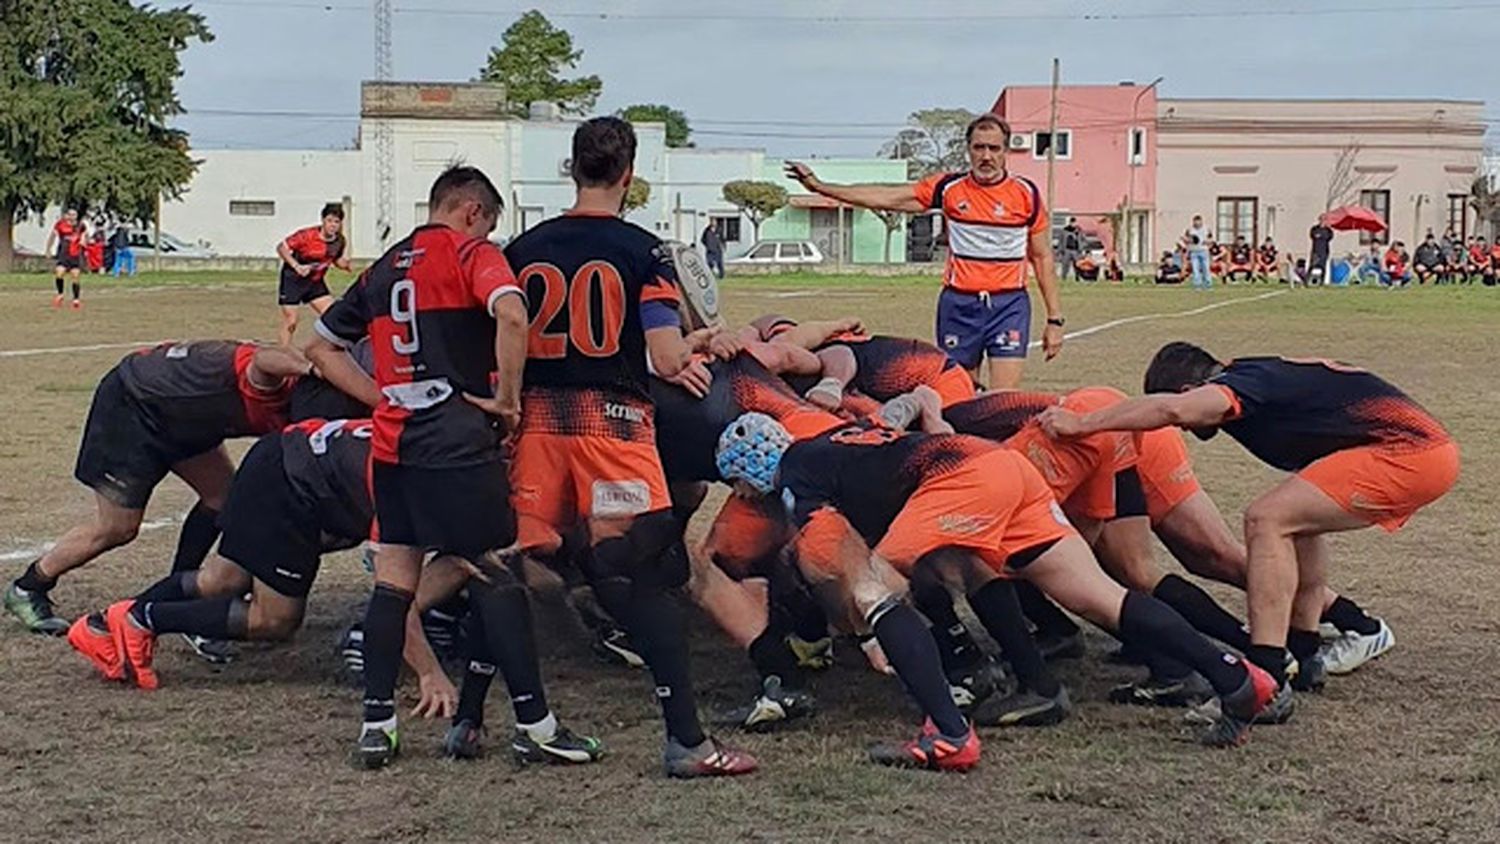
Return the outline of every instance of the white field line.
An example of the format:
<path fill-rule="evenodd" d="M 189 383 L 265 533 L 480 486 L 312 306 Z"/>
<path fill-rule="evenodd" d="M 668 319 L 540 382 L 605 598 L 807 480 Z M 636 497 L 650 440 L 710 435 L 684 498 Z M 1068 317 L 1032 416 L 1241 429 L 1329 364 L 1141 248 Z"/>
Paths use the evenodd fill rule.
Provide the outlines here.
<path fill-rule="evenodd" d="M 35 559 L 54 546 L 55 542 L 46 542 L 38 545 L 24 546 L 9 551 L 0 552 L 0 563 L 28 561 Z M 181 518 L 169 517 L 144 521 L 139 528 L 141 532 L 152 531 L 177 525 L 181 523 Z"/>
<path fill-rule="evenodd" d="M 114 350 L 140 348 L 153 346 L 164 341 L 141 341 L 84 345 L 77 346 L 8 350 L 0 350 L 0 358 L 25 357 L 52 354 L 59 354 L 106 350 Z"/>
<path fill-rule="evenodd" d="M 1259 301 L 1286 294 L 1287 290 L 1277 290 L 1253 296 L 1226 300 L 1182 311 L 1168 312 L 1156 312 L 1121 318 L 1064 334 L 1064 339 L 1076 339 L 1125 325 L 1157 319 L 1172 319 L 1192 316 L 1229 306 Z M 1042 344 L 1040 340 L 1034 340 L 1029 343 L 1029 348 L 1039 348 Z"/>

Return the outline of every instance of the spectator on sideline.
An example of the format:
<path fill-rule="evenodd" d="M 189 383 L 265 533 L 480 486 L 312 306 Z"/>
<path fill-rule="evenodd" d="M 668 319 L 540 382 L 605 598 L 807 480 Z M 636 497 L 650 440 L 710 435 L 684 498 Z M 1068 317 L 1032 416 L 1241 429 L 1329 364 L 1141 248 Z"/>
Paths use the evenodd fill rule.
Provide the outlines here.
<path fill-rule="evenodd" d="M 1334 233 L 1332 229 L 1326 225 L 1326 213 L 1319 215 L 1315 224 L 1309 231 L 1311 246 L 1308 261 L 1308 273 L 1307 284 L 1321 284 L 1326 281 L 1330 256 L 1331 243 Z"/>
<path fill-rule="evenodd" d="M 1487 285 L 1493 284 L 1493 270 L 1489 259 L 1490 251 L 1484 236 L 1477 235 L 1472 238 L 1467 250 L 1465 265 L 1465 283 L 1471 283 L 1477 279 L 1482 281 Z"/>
<path fill-rule="evenodd" d="M 1280 257 L 1272 238 L 1268 235 L 1262 244 L 1256 249 L 1254 272 L 1257 277 L 1268 282 L 1276 280 L 1280 275 Z"/>
<path fill-rule="evenodd" d="M 1204 225 L 1202 215 L 1194 215 L 1191 226 L 1184 232 L 1181 242 L 1182 247 L 1187 253 L 1193 288 L 1198 289 L 1208 289 L 1213 285 L 1209 269 L 1209 249 L 1212 235 Z"/>
<path fill-rule="evenodd" d="M 1235 282 L 1237 277 L 1246 282 L 1253 281 L 1255 268 L 1254 250 L 1243 235 L 1237 235 L 1228 251 L 1228 267 L 1226 277 L 1227 282 Z"/>
<path fill-rule="evenodd" d="M 1493 286 L 1500 281 L 1500 238 L 1497 238 L 1496 242 L 1491 245 L 1489 255 L 1488 272 L 1483 278 L 1483 283 L 1487 286 Z"/>
<path fill-rule="evenodd" d="M 1107 254 L 1107 263 L 1104 269 L 1104 279 L 1109 282 L 1120 283 L 1124 281 L 1124 273 L 1122 268 L 1115 253 L 1112 251 Z"/>
<path fill-rule="evenodd" d="M 1099 265 L 1090 254 L 1086 253 L 1075 258 L 1072 264 L 1079 281 L 1093 282 L 1098 280 L 1100 271 Z"/>
<path fill-rule="evenodd" d="M 1364 284 L 1378 284 L 1386 282 L 1384 278 L 1383 257 L 1378 244 L 1371 242 L 1368 250 L 1361 258 L 1356 270 L 1356 276 L 1359 283 Z"/>
<path fill-rule="evenodd" d="M 1430 280 L 1436 284 L 1445 280 L 1448 268 L 1442 257 L 1442 253 L 1432 230 L 1428 229 L 1423 241 L 1414 251 L 1412 270 L 1418 283 L 1424 285 Z"/>
<path fill-rule="evenodd" d="M 1382 281 L 1390 287 L 1406 286 L 1412 278 L 1410 267 L 1410 258 L 1402 242 L 1397 240 L 1386 250 L 1383 260 L 1383 267 L 1384 271 Z"/>
<path fill-rule="evenodd" d="M 724 243 L 716 222 L 711 221 L 701 235 L 701 242 L 704 248 L 706 261 L 719 279 L 724 278 Z"/>
<path fill-rule="evenodd" d="M 1062 228 L 1059 244 L 1059 259 L 1058 264 L 1061 269 L 1061 277 L 1066 280 L 1070 271 L 1076 268 L 1076 264 L 1083 252 L 1083 234 L 1078 226 L 1076 217 L 1069 217 L 1067 224 Z"/>
<path fill-rule="evenodd" d="M 1158 264 L 1154 281 L 1158 284 L 1180 284 L 1183 279 L 1183 271 L 1182 264 L 1176 253 L 1172 251 L 1164 251 Z"/>
<path fill-rule="evenodd" d="M 1444 264 L 1447 269 L 1447 277 L 1449 281 L 1457 282 L 1462 272 L 1464 252 L 1464 247 L 1462 243 L 1455 235 L 1454 231 L 1450 225 L 1445 231 L 1439 242 L 1441 256 Z"/>
<path fill-rule="evenodd" d="M 97 218 L 90 224 L 85 249 L 85 254 L 87 269 L 90 274 L 100 273 L 104 270 L 105 246 L 106 242 L 105 229 L 105 221 L 101 218 Z"/>
<path fill-rule="evenodd" d="M 113 248 L 113 261 L 111 269 L 113 275 L 118 278 L 123 270 L 130 276 L 135 276 L 137 271 L 136 264 L 136 258 L 130 242 L 130 231 L 128 223 L 122 222 L 116 228 L 112 236 L 111 241 Z"/>
<path fill-rule="evenodd" d="M 1211 278 L 1223 279 L 1227 269 L 1227 248 L 1215 238 L 1211 237 L 1209 244 L 1209 265 Z"/>

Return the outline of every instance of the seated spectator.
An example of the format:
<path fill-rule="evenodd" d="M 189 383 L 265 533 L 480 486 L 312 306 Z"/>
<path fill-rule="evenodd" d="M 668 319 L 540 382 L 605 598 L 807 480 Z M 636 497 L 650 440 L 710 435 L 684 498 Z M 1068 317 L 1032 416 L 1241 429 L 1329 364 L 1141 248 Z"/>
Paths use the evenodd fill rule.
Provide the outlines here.
<path fill-rule="evenodd" d="M 1111 251 L 1108 254 L 1108 262 L 1104 272 L 1104 277 L 1106 281 L 1119 283 L 1124 281 L 1124 273 L 1115 253 Z"/>
<path fill-rule="evenodd" d="M 1248 282 L 1253 280 L 1254 270 L 1254 264 L 1253 249 L 1243 236 L 1236 236 L 1234 242 L 1228 250 L 1228 258 L 1227 281 L 1232 282 L 1239 280 Z"/>
<path fill-rule="evenodd" d="M 1254 270 L 1256 276 L 1268 282 L 1273 280 L 1279 276 L 1280 270 L 1278 251 L 1271 237 L 1269 235 L 1256 251 Z"/>
<path fill-rule="evenodd" d="M 1360 259 L 1355 272 L 1358 283 L 1365 284 L 1378 284 L 1385 283 L 1383 263 L 1383 257 L 1378 243 L 1371 242 L 1367 253 Z"/>
<path fill-rule="evenodd" d="M 1386 251 L 1383 258 L 1383 267 L 1384 271 L 1382 281 L 1389 286 L 1404 286 L 1409 283 L 1412 277 L 1410 267 L 1410 258 L 1402 242 L 1397 240 Z"/>
<path fill-rule="evenodd" d="M 1183 280 L 1183 265 L 1175 252 L 1167 251 L 1163 252 L 1156 271 L 1155 280 L 1156 284 L 1180 284 Z"/>
<path fill-rule="evenodd" d="M 1490 258 L 1487 274 L 1482 276 L 1483 282 L 1486 286 L 1493 286 L 1500 282 L 1500 240 L 1497 241 L 1491 245 L 1490 254 Z"/>
<path fill-rule="evenodd" d="M 1462 274 L 1463 254 L 1464 250 L 1462 244 L 1454 234 L 1453 230 L 1450 226 L 1439 241 L 1440 255 L 1446 268 L 1446 276 L 1447 280 L 1456 282 Z"/>
<path fill-rule="evenodd" d="M 1483 236 L 1476 236 L 1471 243 L 1468 250 L 1468 256 L 1465 266 L 1466 282 L 1471 283 L 1475 280 L 1480 280 L 1489 287 L 1495 283 L 1494 270 L 1490 257 L 1490 250 Z"/>
<path fill-rule="evenodd" d="M 1291 281 L 1294 285 L 1299 283 L 1305 286 L 1308 284 L 1310 274 L 1306 258 L 1297 258 L 1293 268 Z"/>
<path fill-rule="evenodd" d="M 1209 243 L 1210 276 L 1223 278 L 1226 268 L 1226 252 L 1225 247 L 1214 239 L 1210 238 Z"/>
<path fill-rule="evenodd" d="M 1418 283 L 1425 285 L 1429 280 L 1436 284 L 1444 280 L 1447 268 L 1443 260 L 1440 248 L 1433 232 L 1429 229 L 1422 243 L 1416 248 L 1413 258 L 1412 271 Z"/>
<path fill-rule="evenodd" d="M 1080 281 L 1098 281 L 1100 270 L 1099 264 L 1086 252 L 1073 262 L 1073 269 Z"/>

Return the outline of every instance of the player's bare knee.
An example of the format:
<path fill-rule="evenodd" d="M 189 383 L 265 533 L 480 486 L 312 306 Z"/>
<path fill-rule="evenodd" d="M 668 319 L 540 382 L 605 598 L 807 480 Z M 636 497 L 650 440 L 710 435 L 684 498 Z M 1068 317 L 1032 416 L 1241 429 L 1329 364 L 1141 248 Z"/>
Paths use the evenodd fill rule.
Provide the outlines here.
<path fill-rule="evenodd" d="M 1290 537 L 1293 533 L 1289 528 L 1281 508 L 1276 502 L 1264 498 L 1254 501 L 1246 510 L 1244 516 L 1244 532 L 1247 540 Z"/>
<path fill-rule="evenodd" d="M 248 629 L 250 638 L 262 641 L 283 641 L 291 638 L 301 626 L 304 613 L 303 602 L 289 601 L 284 604 L 280 602 L 271 603 L 261 602 L 252 603 L 249 608 Z"/>

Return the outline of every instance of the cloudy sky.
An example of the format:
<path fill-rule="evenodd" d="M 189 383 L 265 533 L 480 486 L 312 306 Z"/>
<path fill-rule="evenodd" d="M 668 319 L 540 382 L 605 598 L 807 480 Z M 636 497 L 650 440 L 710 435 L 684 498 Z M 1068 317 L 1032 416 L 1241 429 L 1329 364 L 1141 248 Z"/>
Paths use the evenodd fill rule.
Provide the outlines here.
<path fill-rule="evenodd" d="M 1432 97 L 1487 100 L 1492 140 L 1500 127 L 1500 87 L 1493 84 L 1500 0 L 1119 0 L 1020 2 L 1009 0 L 570 0 L 544 3 L 483 0 L 395 0 L 394 66 L 397 79 L 466 80 L 474 77 L 502 32 L 521 11 L 538 6 L 585 51 L 578 72 L 598 74 L 604 82 L 601 112 L 636 102 L 666 102 L 688 113 L 699 146 L 763 147 L 774 155 L 871 155 L 911 111 L 935 105 L 985 109 L 1007 84 L 1046 84 L 1052 56 L 1061 58 L 1064 83 L 1103 83 L 1164 77 L 1163 96 L 1304 97 Z M 179 121 L 200 147 L 324 148 L 349 145 L 355 135 L 358 85 L 373 69 L 372 3 L 361 0 L 197 0 L 217 40 L 188 50 L 180 93 L 190 113 Z"/>

